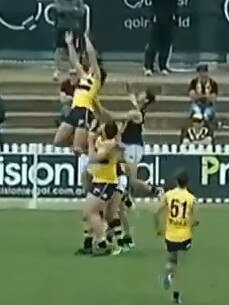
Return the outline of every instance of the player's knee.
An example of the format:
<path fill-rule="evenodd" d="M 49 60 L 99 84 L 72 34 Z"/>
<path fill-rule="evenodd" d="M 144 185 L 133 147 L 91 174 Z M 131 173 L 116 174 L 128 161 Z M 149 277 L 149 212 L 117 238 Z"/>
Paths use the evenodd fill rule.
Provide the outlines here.
<path fill-rule="evenodd" d="M 54 139 L 54 145 L 58 147 L 62 147 L 63 146 L 63 142 L 61 138 L 60 136 L 59 138 L 58 134 Z"/>
<path fill-rule="evenodd" d="M 84 217 L 86 217 L 87 221 L 89 221 L 90 223 L 91 218 L 95 217 L 95 216 L 100 218 L 104 218 L 104 214 L 101 213 L 101 211 L 100 207 L 99 207 L 95 205 L 90 205 L 85 209 L 84 213 Z"/>
<path fill-rule="evenodd" d="M 84 153 L 83 149 L 81 147 L 75 146 L 74 145 L 73 150 L 74 155 L 79 156 Z"/>
<path fill-rule="evenodd" d="M 92 214 L 93 214 L 91 210 L 89 209 L 87 209 L 84 213 L 84 214 L 83 218 L 85 222 L 90 222 Z"/>
<path fill-rule="evenodd" d="M 90 221 L 90 218 L 93 212 L 89 204 L 84 210 L 83 213 L 83 221 L 88 222 Z"/>

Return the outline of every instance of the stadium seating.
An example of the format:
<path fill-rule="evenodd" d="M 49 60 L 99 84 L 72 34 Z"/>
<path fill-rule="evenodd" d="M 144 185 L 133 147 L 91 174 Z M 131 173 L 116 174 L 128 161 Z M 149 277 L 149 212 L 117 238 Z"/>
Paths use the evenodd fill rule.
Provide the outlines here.
<path fill-rule="evenodd" d="M 58 116 L 59 107 L 58 102 L 58 85 L 50 81 L 43 80 L 35 81 L 6 81 L 1 83 L 1 91 L 6 102 L 7 117 L 3 131 L 5 135 L 5 141 L 10 143 L 15 142 L 15 136 L 18 143 L 29 143 L 33 142 L 52 143 L 54 134 L 56 130 L 56 120 Z M 138 91 L 142 90 L 148 85 L 153 86 L 154 90 L 157 95 L 158 103 L 150 107 L 149 111 L 146 117 L 145 132 L 145 138 L 147 143 L 156 143 L 160 144 L 167 143 L 178 143 L 180 130 L 188 120 L 189 100 L 187 96 L 187 91 L 189 78 L 183 79 L 179 76 L 179 81 L 168 79 L 150 79 L 135 78 L 131 80 L 131 85 L 134 91 Z M 125 118 L 126 112 L 131 108 L 131 104 L 128 98 L 124 78 L 116 80 L 113 76 L 106 84 L 101 97 L 103 105 L 114 113 L 114 116 L 119 120 Z M 219 119 L 229 124 L 229 99 L 228 95 L 229 91 L 229 86 L 221 84 L 220 89 L 222 96 L 217 103 L 217 114 Z M 216 131 L 216 143 L 227 143 L 228 132 L 222 131 Z"/>

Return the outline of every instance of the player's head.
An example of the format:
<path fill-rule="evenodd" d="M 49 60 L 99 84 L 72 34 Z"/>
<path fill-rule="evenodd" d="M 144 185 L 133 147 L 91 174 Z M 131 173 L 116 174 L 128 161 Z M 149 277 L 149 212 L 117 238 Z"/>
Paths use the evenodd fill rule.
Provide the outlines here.
<path fill-rule="evenodd" d="M 102 132 L 104 137 L 107 139 L 112 139 L 117 136 L 118 132 L 118 127 L 116 123 L 114 122 L 116 121 L 111 121 L 109 122 L 104 124 Z"/>
<path fill-rule="evenodd" d="M 180 171 L 176 176 L 177 184 L 179 187 L 184 188 L 188 187 L 189 182 L 189 178 L 187 173 L 186 170 L 185 171 L 184 169 Z"/>

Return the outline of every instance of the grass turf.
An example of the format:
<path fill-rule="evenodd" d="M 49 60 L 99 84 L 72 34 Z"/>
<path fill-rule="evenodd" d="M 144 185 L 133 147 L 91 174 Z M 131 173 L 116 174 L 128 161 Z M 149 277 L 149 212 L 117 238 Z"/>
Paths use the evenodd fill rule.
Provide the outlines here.
<path fill-rule="evenodd" d="M 132 254 L 127 254 L 117 257 L 94 258 L 88 257 L 74 257 L 73 253 L 81 241 L 80 212 L 42 212 L 20 211 L 0 211 L 0 272 L 1 276 L 0 291 L 0 304 L 9 305 L 87 305 L 135 305 L 170 304 L 169 294 L 161 289 L 157 279 L 162 270 L 164 262 L 164 246 L 160 238 L 154 236 L 151 213 L 141 211 L 138 216 L 132 215 L 137 248 Z M 228 236 L 228 211 L 217 209 L 206 209 L 200 211 L 201 226 L 197 229 L 194 239 L 194 244 L 181 278 L 183 289 L 184 304 L 191 305 L 224 305 L 228 302 L 227 289 L 227 275 L 229 251 Z"/>

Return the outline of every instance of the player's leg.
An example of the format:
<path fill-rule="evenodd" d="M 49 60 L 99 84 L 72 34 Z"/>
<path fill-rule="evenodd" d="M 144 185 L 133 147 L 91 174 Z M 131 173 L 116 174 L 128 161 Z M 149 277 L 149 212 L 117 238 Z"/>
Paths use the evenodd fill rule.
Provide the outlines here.
<path fill-rule="evenodd" d="M 186 241 L 179 243 L 179 248 L 178 252 L 179 264 L 177 260 L 177 264 L 172 277 L 172 286 L 173 290 L 172 297 L 172 301 L 177 304 L 181 304 L 181 292 L 180 294 L 181 288 L 181 283 L 182 283 L 179 278 L 183 268 L 184 264 L 186 264 L 187 260 L 187 254 L 190 249 L 191 249 L 192 241 L 191 239 L 186 240 Z"/>
<path fill-rule="evenodd" d="M 85 217 L 83 217 L 84 236 L 83 244 L 75 253 L 75 255 L 83 255 L 92 254 L 93 242 L 93 231 L 90 227 L 87 221 L 87 218 Z"/>
<path fill-rule="evenodd" d="M 177 265 L 178 261 L 178 248 L 177 243 L 169 241 L 170 240 L 165 240 L 166 245 L 167 249 L 167 262 L 166 262 L 164 274 L 161 279 L 164 289 L 169 289 L 172 281 L 172 278 L 174 278 Z"/>
<path fill-rule="evenodd" d="M 171 280 L 172 294 L 171 298 L 172 298 L 173 303 L 177 304 L 181 304 L 181 293 L 180 295 L 181 287 L 181 282 L 179 278 L 180 271 L 181 267 L 180 265 L 180 261 L 179 259 L 179 264 L 177 263 L 176 267 L 171 275 Z M 179 254 L 178 252 L 178 256 L 179 258 Z"/>
<path fill-rule="evenodd" d="M 116 185 L 114 184 L 94 183 L 90 194 L 87 199 L 86 211 L 86 215 L 88 223 L 88 225 L 92 228 L 96 242 L 96 247 L 93 248 L 93 256 L 97 256 L 110 254 L 110 250 L 107 243 L 106 237 L 107 225 L 105 225 L 104 218 L 101 217 L 101 211 L 103 216 L 105 214 L 107 205 L 110 201 L 113 195 Z"/>
<path fill-rule="evenodd" d="M 118 177 L 118 184 L 112 198 L 112 200 L 109 206 L 107 215 L 109 227 L 109 232 L 110 236 L 113 235 L 113 240 L 115 244 L 115 247 L 112 253 L 113 255 L 117 255 L 121 253 L 123 244 L 122 239 L 122 225 L 119 212 L 122 200 L 124 194 L 127 190 L 128 185 L 128 181 L 127 176 L 123 174 Z"/>
<path fill-rule="evenodd" d="M 166 240 L 166 243 L 168 255 L 167 264 L 166 262 L 165 272 L 162 278 L 162 282 L 165 289 L 171 288 L 170 287 L 172 283 L 173 286 L 172 301 L 177 304 L 181 304 L 181 293 L 180 295 L 181 287 L 181 283 L 179 280 L 179 274 L 181 270 L 181 266 L 183 262 L 184 263 L 187 251 L 191 248 L 191 239 L 189 239 L 183 242 L 173 242 Z M 178 257 L 179 259 L 179 273 L 178 270 Z"/>
<path fill-rule="evenodd" d="M 89 227 L 90 227 L 93 232 L 94 237 L 97 245 L 101 250 L 105 250 L 107 245 L 106 243 L 106 239 L 103 220 L 101 219 L 100 212 L 103 211 L 104 207 L 104 202 L 99 198 L 90 194 L 87 199 L 85 206 L 85 216 L 88 226 Z"/>
<path fill-rule="evenodd" d="M 72 108 L 68 115 L 66 116 L 65 120 L 60 126 L 57 132 L 54 140 L 54 144 L 57 146 L 65 147 L 66 145 L 69 146 L 69 144 L 72 148 L 74 140 L 76 131 L 74 130 L 79 127 L 79 123 L 82 122 L 81 120 L 84 113 L 81 109 L 76 107 L 77 108 Z"/>
<path fill-rule="evenodd" d="M 132 200 L 130 199 L 128 195 L 124 195 L 126 196 L 123 196 L 122 201 L 120 208 L 120 216 L 123 229 L 123 250 L 124 252 L 128 252 L 129 251 L 135 247 L 135 245 L 131 232 L 128 218 L 128 214 L 130 210 L 133 206 L 134 204 Z"/>
<path fill-rule="evenodd" d="M 158 189 L 155 187 L 146 183 L 142 180 L 138 179 L 137 176 L 138 165 L 140 162 L 142 158 L 143 154 L 143 147 L 139 145 L 126 145 L 125 150 L 125 158 L 126 162 L 127 170 L 129 177 L 130 187 L 135 190 L 137 190 L 144 194 L 144 196 L 157 196 L 158 194 Z"/>
<path fill-rule="evenodd" d="M 72 125 L 65 122 L 62 122 L 57 131 L 54 138 L 54 145 L 60 147 L 71 147 L 72 145 L 74 128 Z"/>
<path fill-rule="evenodd" d="M 79 156 L 85 152 L 87 148 L 87 144 L 88 132 L 85 128 L 76 128 L 74 132 L 73 146 L 73 150 L 74 154 Z"/>
<path fill-rule="evenodd" d="M 90 127 L 91 123 L 93 119 L 93 114 L 88 109 L 84 108 L 77 108 L 77 127 L 76 127 L 74 132 L 73 147 L 73 151 L 76 155 L 80 155 L 84 153 L 87 151 L 88 141 L 88 131 Z"/>
<path fill-rule="evenodd" d="M 90 190 L 92 186 L 92 176 L 90 172 L 88 171 L 90 170 L 84 170 L 81 174 L 81 180 L 85 195 L 86 194 L 87 196 L 87 194 Z"/>
<path fill-rule="evenodd" d="M 80 176 L 82 185 L 85 193 L 86 196 L 89 190 L 90 192 L 90 190 L 92 186 L 92 175 L 89 170 L 89 156 L 86 154 L 81 154 L 81 155 L 79 158 L 79 164 L 78 162 Z"/>
<path fill-rule="evenodd" d="M 112 255 L 116 256 L 122 253 L 123 242 L 122 235 L 123 234 L 122 230 L 122 226 L 120 217 L 119 213 L 117 213 L 113 220 L 109 224 L 109 234 L 108 238 L 110 237 L 111 238 L 112 236 L 112 246 L 113 244 L 112 251 Z"/>
<path fill-rule="evenodd" d="M 81 176 L 81 180 L 84 190 L 86 196 L 92 189 L 92 176 L 90 172 L 88 171 L 89 159 L 87 155 L 82 155 L 79 159 L 79 171 Z M 78 254 L 88 254 L 92 253 L 93 239 L 93 232 L 91 228 L 88 225 L 86 218 L 83 218 L 83 225 L 84 229 L 83 231 L 84 237 L 83 244 L 82 248 L 80 248 L 75 252 L 76 256 Z"/>

